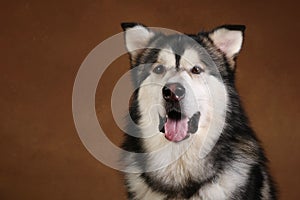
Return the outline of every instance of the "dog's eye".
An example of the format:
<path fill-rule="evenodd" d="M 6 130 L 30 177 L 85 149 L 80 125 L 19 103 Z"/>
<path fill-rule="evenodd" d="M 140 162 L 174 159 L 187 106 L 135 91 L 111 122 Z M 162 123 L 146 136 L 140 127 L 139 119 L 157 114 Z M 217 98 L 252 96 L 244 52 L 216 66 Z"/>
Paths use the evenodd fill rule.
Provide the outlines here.
<path fill-rule="evenodd" d="M 191 70 L 192 73 L 195 74 L 199 74 L 203 72 L 204 71 L 201 67 L 197 66 L 194 66 Z"/>
<path fill-rule="evenodd" d="M 157 74 L 161 74 L 165 72 L 165 67 L 163 65 L 160 65 L 156 66 L 153 70 L 153 72 Z"/>

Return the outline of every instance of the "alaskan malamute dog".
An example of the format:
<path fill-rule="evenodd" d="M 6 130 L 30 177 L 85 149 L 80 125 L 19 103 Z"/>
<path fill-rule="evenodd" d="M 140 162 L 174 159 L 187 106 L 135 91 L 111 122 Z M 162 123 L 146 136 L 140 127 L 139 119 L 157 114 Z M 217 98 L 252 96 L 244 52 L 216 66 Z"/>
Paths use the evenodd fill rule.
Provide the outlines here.
<path fill-rule="evenodd" d="M 276 199 L 275 190 L 273 183 L 268 171 L 267 162 L 263 150 L 250 125 L 241 104 L 235 85 L 235 77 L 236 57 L 242 47 L 245 25 L 227 25 L 221 26 L 209 32 L 201 32 L 195 35 L 179 34 L 167 34 L 137 23 L 121 23 L 125 33 L 125 44 L 130 56 L 133 81 L 136 89 L 131 99 L 130 112 L 130 120 L 126 137 L 123 147 L 128 153 L 123 154 L 122 162 L 125 166 L 125 180 L 129 199 L 139 200 L 182 199 L 223 200 L 265 200 Z"/>

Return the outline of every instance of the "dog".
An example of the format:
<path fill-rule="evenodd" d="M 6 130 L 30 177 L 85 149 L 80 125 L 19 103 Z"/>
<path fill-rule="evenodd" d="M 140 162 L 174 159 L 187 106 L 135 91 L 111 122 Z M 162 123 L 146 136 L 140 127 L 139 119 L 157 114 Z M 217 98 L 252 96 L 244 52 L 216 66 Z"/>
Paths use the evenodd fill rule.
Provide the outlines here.
<path fill-rule="evenodd" d="M 248 119 L 244 111 L 235 86 L 235 80 L 236 58 L 242 47 L 245 29 L 245 25 L 224 25 L 207 32 L 201 32 L 197 34 L 165 33 L 138 23 L 120 23 L 124 31 L 125 45 L 129 53 L 133 83 L 136 89 L 133 93 L 129 108 L 129 117 L 127 131 L 122 147 L 127 153 L 123 155 L 121 161 L 124 166 L 125 183 L 129 199 L 136 200 L 189 199 L 214 200 L 272 200 L 277 199 L 276 188 L 268 169 L 268 163 L 261 145 L 249 123 Z"/>

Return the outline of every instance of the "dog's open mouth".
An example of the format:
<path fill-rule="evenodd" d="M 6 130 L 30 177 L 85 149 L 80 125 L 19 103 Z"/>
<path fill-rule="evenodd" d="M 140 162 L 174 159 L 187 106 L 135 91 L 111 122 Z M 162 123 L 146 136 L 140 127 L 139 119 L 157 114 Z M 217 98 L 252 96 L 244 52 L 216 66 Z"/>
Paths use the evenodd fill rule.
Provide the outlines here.
<path fill-rule="evenodd" d="M 159 129 L 161 132 L 165 133 L 165 137 L 170 141 L 175 142 L 179 142 L 183 140 L 188 138 L 191 134 L 195 133 L 198 129 L 198 125 L 200 116 L 200 112 L 196 112 L 191 118 L 186 117 L 183 113 L 176 111 L 171 111 L 167 113 L 166 117 L 162 117 L 159 115 L 160 120 Z"/>

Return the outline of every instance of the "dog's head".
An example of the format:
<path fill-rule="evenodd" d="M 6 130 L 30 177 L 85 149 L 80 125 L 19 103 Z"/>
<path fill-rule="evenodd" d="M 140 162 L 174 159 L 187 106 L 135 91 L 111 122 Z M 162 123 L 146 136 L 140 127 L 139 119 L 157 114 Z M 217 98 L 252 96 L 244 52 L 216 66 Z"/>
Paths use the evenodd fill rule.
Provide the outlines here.
<path fill-rule="evenodd" d="M 219 121 L 224 118 L 225 113 L 224 108 L 218 108 L 218 101 L 227 106 L 228 95 L 233 87 L 235 66 L 235 59 L 241 48 L 245 26 L 239 25 L 227 25 L 219 27 L 209 32 L 202 32 L 195 35 L 175 34 L 164 34 L 153 30 L 141 24 L 133 23 L 122 23 L 122 27 L 125 32 L 125 39 L 126 47 L 129 52 L 134 83 L 137 89 L 131 108 L 131 114 L 135 116 L 135 122 L 143 129 L 144 137 L 149 137 L 153 136 L 165 138 L 170 141 L 175 142 L 179 142 L 188 138 L 193 134 L 201 134 L 201 131 L 205 130 L 211 125 L 213 121 Z M 222 109 L 215 112 L 216 109 Z"/>

